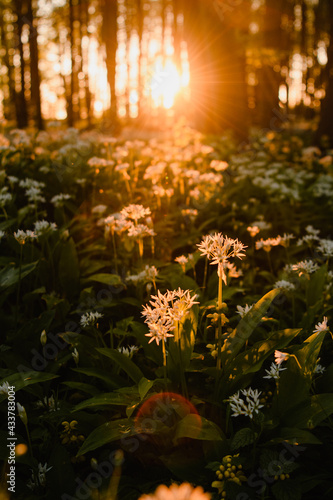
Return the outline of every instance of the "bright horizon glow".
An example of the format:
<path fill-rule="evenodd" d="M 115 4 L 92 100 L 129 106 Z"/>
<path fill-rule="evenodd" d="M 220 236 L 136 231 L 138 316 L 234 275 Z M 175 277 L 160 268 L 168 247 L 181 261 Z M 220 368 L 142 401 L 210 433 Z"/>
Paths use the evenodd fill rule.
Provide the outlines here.
<path fill-rule="evenodd" d="M 151 95 L 154 107 L 158 107 L 162 106 L 166 109 L 170 109 L 174 104 L 176 96 L 180 91 L 182 86 L 181 77 L 174 63 L 169 59 L 164 66 L 160 63 L 156 63 L 153 70 L 153 74 L 149 84 L 151 91 Z"/>

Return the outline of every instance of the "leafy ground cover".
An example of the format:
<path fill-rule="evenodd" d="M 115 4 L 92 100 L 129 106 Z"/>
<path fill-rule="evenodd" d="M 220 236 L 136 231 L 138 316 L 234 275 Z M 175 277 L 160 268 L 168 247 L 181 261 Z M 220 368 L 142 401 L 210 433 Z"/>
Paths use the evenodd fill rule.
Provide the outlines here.
<path fill-rule="evenodd" d="M 0 281 L 1 319 L 1 458 L 4 462 L 2 489 L 8 493 L 9 458 L 8 437 L 17 436 L 15 458 L 15 499 L 136 499 L 164 484 L 187 482 L 217 498 L 296 500 L 333 497 L 330 459 L 332 447 L 333 380 L 331 319 L 332 315 L 332 287 L 333 153 L 307 145 L 301 135 L 262 133 L 240 148 L 228 137 L 204 137 L 181 124 L 169 138 L 125 141 L 93 132 L 80 134 L 74 128 L 62 132 L 54 128 L 33 136 L 17 129 L 0 138 L 0 180 L 1 234 Z M 173 498 L 206 500 L 206 496 L 173 486 Z M 15 399 L 15 419 L 9 418 L 9 406 Z M 163 488 L 158 498 L 169 498 Z"/>

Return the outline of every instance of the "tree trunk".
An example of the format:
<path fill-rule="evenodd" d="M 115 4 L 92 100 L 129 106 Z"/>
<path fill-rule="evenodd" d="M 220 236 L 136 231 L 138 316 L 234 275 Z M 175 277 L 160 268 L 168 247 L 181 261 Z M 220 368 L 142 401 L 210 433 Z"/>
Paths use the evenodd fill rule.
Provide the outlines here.
<path fill-rule="evenodd" d="M 67 123 L 69 127 L 74 127 L 74 114 L 73 105 L 74 83 L 74 52 L 73 48 L 74 40 L 73 32 L 74 28 L 74 13 L 73 0 L 69 0 L 69 36 L 71 55 L 71 66 L 70 85 L 69 92 L 66 97 L 67 99 Z"/>
<path fill-rule="evenodd" d="M 259 125 L 265 128 L 271 128 L 272 118 L 275 122 L 275 116 L 279 109 L 279 88 L 282 80 L 279 71 L 275 71 L 274 67 L 275 63 L 275 56 L 280 49 L 282 41 L 281 30 L 281 20 L 283 0 L 266 0 L 262 41 L 264 50 L 267 50 L 262 59 L 262 66 L 258 73 L 258 83 L 256 91 L 257 103 L 257 120 Z"/>
<path fill-rule="evenodd" d="M 107 126 L 113 130 L 116 130 L 118 126 L 117 113 L 116 81 L 116 62 L 117 40 L 117 15 L 118 11 L 117 0 L 104 0 L 103 11 L 103 39 L 106 49 L 106 62 L 108 83 L 110 88 L 111 104 L 107 114 Z"/>
<path fill-rule="evenodd" d="M 320 144 L 325 135 L 328 139 L 329 143 L 332 148 L 333 146 L 333 122 L 332 118 L 333 114 L 333 3 L 331 0 L 329 4 L 330 32 L 330 43 L 328 48 L 328 52 L 327 73 L 328 77 L 326 89 L 326 94 L 321 104 L 320 119 L 318 128 L 316 134 L 315 138 L 317 143 Z"/>
<path fill-rule="evenodd" d="M 228 129 L 232 129 L 238 137 L 245 138 L 247 134 L 248 111 L 246 90 L 245 67 L 245 47 L 238 42 L 236 35 L 236 31 L 234 23 L 242 20 L 243 9 L 234 10 L 229 14 L 215 11 L 216 2 L 209 0 L 192 0 L 184 4 L 184 31 L 188 49 L 190 70 L 191 107 L 193 111 L 193 123 L 195 127 L 206 133 L 220 133 Z"/>
<path fill-rule="evenodd" d="M 22 33 L 23 23 L 22 4 L 22 0 L 15 0 L 15 8 L 17 16 L 16 30 L 17 42 L 17 47 L 19 51 L 20 59 L 20 84 L 21 88 L 17 96 L 18 105 L 16 109 L 17 113 L 17 124 L 19 128 L 24 128 L 28 126 L 28 116 L 27 105 L 25 97 L 25 63 L 23 53 Z"/>
<path fill-rule="evenodd" d="M 44 129 L 43 119 L 42 118 L 41 105 L 40 82 L 40 77 L 38 65 L 38 55 L 37 34 L 37 30 L 34 26 L 34 18 L 32 6 L 32 0 L 28 0 L 27 7 L 27 17 L 29 24 L 29 36 L 30 58 L 31 91 L 31 100 L 33 105 L 34 111 L 34 116 L 37 128 L 41 130 Z"/>

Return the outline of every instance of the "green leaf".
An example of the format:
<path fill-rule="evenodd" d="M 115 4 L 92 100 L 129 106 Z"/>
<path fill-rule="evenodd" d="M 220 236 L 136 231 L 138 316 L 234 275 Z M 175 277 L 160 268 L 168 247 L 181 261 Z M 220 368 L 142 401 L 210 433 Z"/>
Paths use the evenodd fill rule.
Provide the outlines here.
<path fill-rule="evenodd" d="M 103 284 L 110 286 L 118 286 L 123 285 L 121 278 L 119 275 L 112 274 L 106 273 L 97 273 L 99 274 L 94 274 L 81 280 L 81 284 L 85 285 L 86 284 L 91 282 L 95 282 Z"/>
<path fill-rule="evenodd" d="M 94 408 L 109 405 L 114 405 L 127 406 L 133 402 L 133 398 L 131 395 L 124 393 L 110 392 L 112 393 L 104 393 L 94 397 L 86 400 L 80 403 L 74 407 L 73 411 L 78 411 L 87 408 Z"/>
<path fill-rule="evenodd" d="M 229 335 L 222 348 L 222 365 L 230 363 L 249 338 L 265 314 L 272 302 L 280 292 L 280 289 L 273 289 L 262 297 L 249 311 L 248 313 L 243 316 L 235 330 Z"/>
<path fill-rule="evenodd" d="M 303 429 L 285 427 L 281 429 L 280 437 L 270 440 L 269 443 L 276 443 L 287 442 L 291 444 L 323 444 L 315 435 L 308 431 Z"/>
<path fill-rule="evenodd" d="M 72 389 L 84 392 L 85 393 L 93 395 L 96 395 L 97 392 L 99 392 L 94 385 L 81 382 L 70 381 L 66 381 L 61 383 L 65 385 Z"/>
<path fill-rule="evenodd" d="M 53 379 L 59 376 L 49 373 L 36 371 L 26 371 L 24 372 L 12 374 L 4 378 L 0 382 L 1 386 L 4 382 L 8 382 L 9 386 L 15 386 L 15 392 L 33 384 L 45 382 Z M 0 396 L 0 401 L 2 401 L 8 397 L 2 393 Z"/>
<path fill-rule="evenodd" d="M 123 418 L 115 421 L 108 422 L 98 427 L 87 437 L 79 451 L 77 456 L 83 455 L 90 451 L 94 450 L 108 443 L 121 439 L 125 439 L 136 434 L 137 432 L 133 420 L 127 418 Z"/>
<path fill-rule="evenodd" d="M 327 393 L 315 395 L 290 410 L 286 416 L 286 420 L 288 423 L 288 427 L 294 426 L 300 428 L 307 428 L 311 430 L 317 426 L 333 413 L 333 393 Z"/>
<path fill-rule="evenodd" d="M 140 381 L 138 385 L 138 389 L 141 400 L 143 400 L 146 395 L 151 388 L 154 385 L 154 381 L 149 380 L 144 377 L 140 380 Z"/>
<path fill-rule="evenodd" d="M 64 291 L 69 298 L 73 298 L 79 292 L 80 286 L 80 275 L 79 262 L 75 245 L 73 238 L 69 238 L 67 241 L 63 242 L 61 247 L 60 254 L 60 258 L 59 262 L 58 273 L 60 283 L 64 290 Z"/>
<path fill-rule="evenodd" d="M 9 287 L 18 283 L 20 275 L 19 267 L 13 267 L 11 264 L 0 271 L 0 291 L 4 290 Z M 34 271 L 38 263 L 38 261 L 21 266 L 21 280 L 27 276 Z"/>
<path fill-rule="evenodd" d="M 108 357 L 120 366 L 134 382 L 138 384 L 143 377 L 143 375 L 141 371 L 131 359 L 127 356 L 115 349 L 107 348 L 96 348 L 98 352 Z"/>
<path fill-rule="evenodd" d="M 214 441 L 218 441 L 223 440 L 224 436 L 220 428 L 214 423 L 204 418 L 197 414 L 189 413 L 177 424 L 175 435 L 175 440 L 186 437 L 199 440 Z"/>
<path fill-rule="evenodd" d="M 231 449 L 234 450 L 238 450 L 238 449 L 246 446 L 254 442 L 257 437 L 257 435 L 252 429 L 248 428 L 243 428 L 237 432 L 232 440 L 231 445 Z"/>
<path fill-rule="evenodd" d="M 91 378 L 92 377 L 102 380 L 107 384 L 107 386 L 113 389 L 117 389 L 119 388 L 119 384 L 117 380 L 113 380 L 111 376 L 106 375 L 104 370 L 100 370 L 96 368 L 73 368 L 72 370 L 76 372 L 82 373 L 86 375 Z"/>

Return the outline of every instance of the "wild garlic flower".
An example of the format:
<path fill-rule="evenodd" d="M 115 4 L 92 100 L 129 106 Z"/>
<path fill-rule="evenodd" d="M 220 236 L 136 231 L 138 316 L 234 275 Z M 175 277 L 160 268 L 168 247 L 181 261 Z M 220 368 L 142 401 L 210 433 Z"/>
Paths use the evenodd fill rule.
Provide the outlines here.
<path fill-rule="evenodd" d="M 40 486 L 44 487 L 46 484 L 46 473 L 53 467 L 47 467 L 47 463 L 46 462 L 43 466 L 40 462 L 38 465 L 38 471 L 37 475 L 33 472 L 31 477 L 27 484 L 28 488 L 32 490 Z"/>
<path fill-rule="evenodd" d="M 218 276 L 222 278 L 225 284 L 227 284 L 227 278 L 224 269 L 225 265 L 230 257 L 237 257 L 241 259 L 245 254 L 243 250 L 247 247 L 236 239 L 229 238 L 221 233 L 216 233 L 213 235 L 206 235 L 203 239 L 201 243 L 197 245 L 201 255 L 207 256 L 208 260 L 212 260 L 211 265 L 218 265 Z"/>
<path fill-rule="evenodd" d="M 182 483 L 181 485 L 173 484 L 169 487 L 165 485 L 160 485 L 154 493 L 147 495 L 145 494 L 140 497 L 139 500 L 210 500 L 211 497 L 210 494 L 204 492 L 203 488 L 201 486 L 193 487 L 188 483 Z"/>
<path fill-rule="evenodd" d="M 260 231 L 260 228 L 256 225 L 252 225 L 254 226 L 249 226 L 248 225 L 247 230 L 252 238 L 256 236 Z"/>
<path fill-rule="evenodd" d="M 326 318 L 324 315 L 323 320 L 320 324 L 320 322 L 316 325 L 314 331 L 313 329 L 313 333 L 319 333 L 323 331 L 328 331 L 329 329 L 327 316 Z"/>
<path fill-rule="evenodd" d="M 126 281 L 133 282 L 133 283 L 142 282 L 154 282 L 157 275 L 158 275 L 158 271 L 155 266 L 152 266 L 146 265 L 143 271 L 142 271 L 136 275 L 130 275 L 126 277 Z"/>
<path fill-rule="evenodd" d="M 97 312 L 90 311 L 92 312 L 88 312 L 82 315 L 80 321 L 81 326 L 85 327 L 95 325 L 98 320 L 99 319 L 103 317 L 104 316 L 100 313 L 96 311 Z"/>
<path fill-rule="evenodd" d="M 273 378 L 277 380 L 280 378 L 280 372 L 287 369 L 281 367 L 280 364 L 272 363 L 269 370 L 265 369 L 267 375 L 262 378 L 265 378 L 269 379 Z"/>
<path fill-rule="evenodd" d="M 16 404 L 18 412 L 18 414 L 21 420 L 26 427 L 28 421 L 27 414 L 25 409 L 21 404 L 17 402 Z"/>
<path fill-rule="evenodd" d="M 317 251 L 323 255 L 324 257 L 329 258 L 333 256 L 333 240 L 325 239 L 321 239 L 319 244 L 317 248 Z"/>
<path fill-rule="evenodd" d="M 175 262 L 176 262 L 181 265 L 183 271 L 185 274 L 186 266 L 187 262 L 188 264 L 188 258 L 184 255 L 182 255 L 175 258 Z"/>
<path fill-rule="evenodd" d="M 281 242 L 281 236 L 277 236 L 276 238 L 269 238 L 265 240 L 262 238 L 258 241 L 256 243 L 256 249 L 259 250 L 263 248 L 265 250 L 263 251 L 269 252 L 273 246 L 278 246 Z"/>
<path fill-rule="evenodd" d="M 37 236 L 33 231 L 29 230 L 25 231 L 20 229 L 17 230 L 19 231 L 14 232 L 14 237 L 18 242 L 20 245 L 24 245 L 26 242 L 27 241 L 31 241 L 36 238 L 37 238 Z"/>
<path fill-rule="evenodd" d="M 3 382 L 0 386 L 0 394 L 2 394 L 8 396 L 9 390 L 11 387 L 7 381 Z"/>
<path fill-rule="evenodd" d="M 139 347 L 134 345 L 130 345 L 132 346 L 124 347 L 118 347 L 117 350 L 121 353 L 130 358 L 132 358 L 135 353 L 139 350 Z"/>
<path fill-rule="evenodd" d="M 146 336 L 151 337 L 150 344 L 154 339 L 158 345 L 161 340 L 166 341 L 167 338 L 174 336 L 171 332 L 175 329 L 175 322 L 182 319 L 196 302 L 195 300 L 196 296 L 191 296 L 189 290 L 184 291 L 179 288 L 178 290 L 170 291 L 169 290 L 163 295 L 159 290 L 157 296 L 152 296 L 152 300 L 144 308 L 142 314 L 145 318 L 145 322 L 148 326 L 150 331 Z"/>
<path fill-rule="evenodd" d="M 111 215 L 104 219 L 104 223 L 106 227 L 107 230 L 107 228 L 111 230 L 111 233 L 114 232 L 120 233 L 126 230 L 130 227 L 131 223 L 131 222 L 124 217 L 121 213 L 115 213 Z"/>
<path fill-rule="evenodd" d="M 5 238 L 6 233 L 4 231 L 0 230 L 0 241 L 4 236 Z"/>
<path fill-rule="evenodd" d="M 49 412 L 52 412 L 59 411 L 60 408 L 58 404 L 55 400 L 53 395 L 52 394 L 49 398 L 46 396 L 44 397 L 42 401 L 38 401 L 36 404 L 36 407 L 39 408 L 43 408 L 43 409 L 47 408 Z"/>
<path fill-rule="evenodd" d="M 92 167 L 98 168 L 102 168 L 107 166 L 108 164 L 106 159 L 97 157 L 91 157 L 87 162 L 88 165 Z"/>
<path fill-rule="evenodd" d="M 280 288 L 286 291 L 291 291 L 295 289 L 296 288 L 294 284 L 286 280 L 279 280 L 278 282 L 277 280 L 273 286 L 274 289 Z"/>
<path fill-rule="evenodd" d="M 76 347 L 73 349 L 72 356 L 74 360 L 76 365 L 78 365 L 79 361 L 79 354 Z"/>
<path fill-rule="evenodd" d="M 314 262 L 311 260 L 305 260 L 293 265 L 292 266 L 292 270 L 298 273 L 299 276 L 312 274 L 314 272 L 318 270 L 319 268 L 318 264 Z"/>
<path fill-rule="evenodd" d="M 8 203 L 12 200 L 12 194 L 7 192 L 8 190 L 8 188 L 6 186 L 2 188 L 0 192 L 0 207 L 3 208 Z"/>
<path fill-rule="evenodd" d="M 237 305 L 237 315 L 238 313 L 241 317 L 241 318 L 251 310 L 253 306 L 253 304 L 249 306 L 247 303 L 243 308 L 241 305 Z"/>
<path fill-rule="evenodd" d="M 278 366 L 279 365 L 283 362 L 287 360 L 290 356 L 288 353 L 284 353 L 280 351 L 276 350 L 275 350 L 274 354 L 275 358 L 275 362 Z"/>
<path fill-rule="evenodd" d="M 42 203 L 46 201 L 46 200 L 41 194 L 41 188 L 32 186 L 26 190 L 25 194 L 27 197 L 29 202 L 34 203 L 42 202 L 40 203 Z"/>
<path fill-rule="evenodd" d="M 144 224 L 136 224 L 138 225 L 131 224 L 128 229 L 128 235 L 129 237 L 138 238 L 142 238 L 150 236 L 152 237 L 156 235 L 155 231 Z"/>
<path fill-rule="evenodd" d="M 264 406 L 260 404 L 260 397 L 261 391 L 255 390 L 250 388 L 238 391 L 226 401 L 230 402 L 230 407 L 233 412 L 232 416 L 236 417 L 242 415 L 248 416 L 251 420 L 253 418 L 255 413 L 258 413 L 260 408 Z M 240 394 L 243 396 L 241 398 Z"/>
<path fill-rule="evenodd" d="M 39 220 L 41 221 L 36 221 L 34 224 L 34 231 L 37 236 L 38 237 L 47 233 L 53 232 L 57 230 L 57 224 L 53 222 L 49 222 L 45 220 Z"/>
<path fill-rule="evenodd" d="M 54 206 L 58 208 L 63 206 L 66 200 L 68 200 L 72 198 L 72 196 L 67 193 L 60 193 L 60 194 L 53 196 L 50 201 Z"/>
<path fill-rule="evenodd" d="M 314 374 L 323 374 L 326 369 L 326 368 L 319 363 L 320 359 L 321 358 L 318 358 L 316 366 L 314 369 Z"/>
<path fill-rule="evenodd" d="M 135 204 L 131 204 L 121 210 L 121 213 L 125 219 L 128 219 L 133 220 L 136 222 L 141 219 L 151 214 L 151 212 L 149 208 L 144 208 L 143 205 Z"/>

